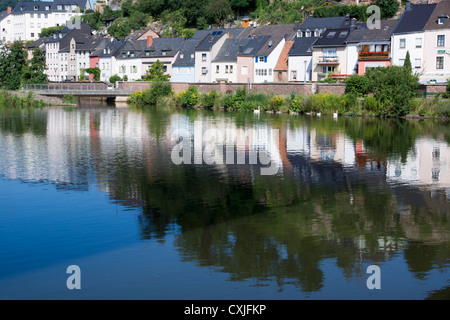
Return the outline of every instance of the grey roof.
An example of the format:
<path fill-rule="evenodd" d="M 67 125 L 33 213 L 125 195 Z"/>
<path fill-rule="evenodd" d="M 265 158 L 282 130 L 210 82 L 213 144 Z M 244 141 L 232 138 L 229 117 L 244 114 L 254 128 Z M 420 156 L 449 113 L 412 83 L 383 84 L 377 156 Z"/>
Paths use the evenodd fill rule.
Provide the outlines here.
<path fill-rule="evenodd" d="M 325 17 L 321 18 L 307 17 L 301 25 L 300 24 L 299 30 L 305 30 L 309 29 L 309 30 L 329 28 L 343 28 L 346 22 L 346 18 L 347 17 L 343 16 L 341 17 Z"/>
<path fill-rule="evenodd" d="M 299 37 L 295 38 L 294 43 L 291 48 L 288 54 L 288 56 L 311 56 L 312 54 L 312 46 L 314 43 L 318 38 L 319 37 Z"/>
<path fill-rule="evenodd" d="M 245 30 L 242 28 L 231 28 L 227 29 L 224 28 L 220 29 L 214 29 L 208 30 L 209 32 L 198 45 L 196 48 L 197 51 L 209 51 L 215 43 L 225 35 L 227 34 L 231 34 L 233 38 L 235 38 L 241 35 L 241 33 Z"/>
<path fill-rule="evenodd" d="M 116 56 L 118 51 L 119 51 L 124 44 L 125 40 L 115 40 L 111 41 L 103 48 L 98 55 L 100 58 L 103 57 L 109 57 Z"/>
<path fill-rule="evenodd" d="M 237 62 L 237 55 L 241 52 L 245 51 L 247 45 L 251 39 L 247 38 L 232 38 L 230 39 L 226 39 L 224 43 L 215 57 L 212 62 Z"/>
<path fill-rule="evenodd" d="M 12 11 L 12 14 L 20 14 L 25 12 L 34 13 L 42 13 L 54 11 L 66 12 L 64 5 L 75 5 L 79 7 L 84 9 L 90 7 L 91 7 L 89 0 L 55 0 L 51 2 L 49 1 L 29 1 L 19 2 Z M 62 9 L 58 9 L 58 5 L 63 5 Z M 49 10 L 45 10 L 46 7 L 49 7 Z"/>
<path fill-rule="evenodd" d="M 334 46 L 332 47 L 339 46 L 346 46 L 347 40 L 350 34 L 350 29 L 348 28 L 341 28 L 337 29 L 327 29 L 317 40 L 313 45 L 313 47 L 323 47 Z"/>
<path fill-rule="evenodd" d="M 200 43 L 201 39 L 197 38 L 196 39 L 192 38 L 191 39 L 185 40 L 182 46 L 179 51 L 179 54 L 175 61 L 174 60 L 173 66 L 194 66 L 195 62 L 195 49 L 199 43 Z"/>
<path fill-rule="evenodd" d="M 436 6 L 436 4 L 429 4 L 415 5 L 411 4 L 411 10 L 406 9 L 400 18 L 396 26 L 393 31 L 393 34 L 414 32 L 423 31 L 428 21 Z"/>
<path fill-rule="evenodd" d="M 86 37 L 85 42 L 83 42 L 77 43 L 76 50 L 84 50 L 95 51 L 99 48 L 104 48 L 106 45 L 107 39 L 102 37 L 97 37 L 90 36 Z"/>
<path fill-rule="evenodd" d="M 364 33 L 364 35 L 361 40 L 361 42 L 369 42 L 386 41 L 390 41 L 391 35 L 398 21 L 396 20 L 381 20 L 381 28 L 379 29 L 366 29 Z"/>
<path fill-rule="evenodd" d="M 256 36 L 253 38 L 246 38 L 249 39 L 249 42 L 239 50 L 238 56 L 255 56 L 261 48 L 267 41 L 270 37 L 269 35 L 265 35 L 263 36 Z"/>
<path fill-rule="evenodd" d="M 286 25 L 268 25 L 253 27 L 251 26 L 246 28 L 245 30 L 239 37 L 243 38 L 247 37 L 267 35 L 270 36 L 266 43 L 261 46 L 256 55 L 263 56 L 268 56 L 277 46 L 284 38 L 287 40 L 293 40 L 295 35 L 297 31 L 294 24 L 290 24 Z"/>
<path fill-rule="evenodd" d="M 127 40 L 125 41 L 124 41 L 122 46 L 120 46 L 114 53 L 114 57 L 115 55 L 117 59 L 129 59 L 138 58 L 142 57 L 144 53 L 141 41 L 133 40 Z"/>
<path fill-rule="evenodd" d="M 368 28 L 366 23 L 357 23 L 354 29 L 349 28 L 350 32 L 350 33 L 346 41 L 348 43 L 359 43 L 363 39 L 367 32 Z M 379 32 L 381 30 L 376 30 L 376 32 Z"/>
<path fill-rule="evenodd" d="M 0 21 L 2 20 L 7 16 L 8 16 L 7 10 L 3 10 L 5 11 L 1 11 L 0 14 Z"/>
<path fill-rule="evenodd" d="M 40 38 L 29 45 L 28 44 L 27 48 L 32 49 L 40 46 L 45 44 L 51 38 L 49 37 L 44 37 Z M 45 45 L 43 49 L 45 50 Z"/>
<path fill-rule="evenodd" d="M 182 46 L 186 38 L 180 37 L 175 38 L 157 38 L 153 39 L 152 43 L 148 49 L 147 46 L 147 40 L 139 40 L 143 49 L 145 50 L 145 57 L 174 57 L 178 52 Z"/>

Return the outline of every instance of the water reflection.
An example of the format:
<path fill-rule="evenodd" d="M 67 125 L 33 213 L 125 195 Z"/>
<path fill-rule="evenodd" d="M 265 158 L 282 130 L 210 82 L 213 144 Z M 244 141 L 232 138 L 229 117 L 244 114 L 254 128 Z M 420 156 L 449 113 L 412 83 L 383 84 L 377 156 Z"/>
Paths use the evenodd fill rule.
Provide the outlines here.
<path fill-rule="evenodd" d="M 332 261 L 346 279 L 365 277 L 365 264 L 389 263 L 401 256 L 413 277 L 425 281 L 432 270 L 447 270 L 449 257 L 450 211 L 450 131 L 447 125 L 436 122 L 414 122 L 391 120 L 340 118 L 336 121 L 332 119 L 278 115 L 262 115 L 188 111 L 83 108 L 74 112 L 58 108 L 0 115 L 0 176 L 27 182 L 42 182 L 76 190 L 98 189 L 125 206 L 142 208 L 137 220 L 140 240 L 156 239 L 164 241 L 168 233 L 176 229 L 174 246 L 183 261 L 191 261 L 229 275 L 231 280 L 257 279 L 261 285 L 275 285 L 281 292 L 288 284 L 304 292 L 325 291 L 326 276 L 323 266 L 324 261 Z M 170 158 L 172 149 L 179 141 L 179 131 L 187 132 L 193 156 L 202 152 L 206 143 L 205 131 L 214 132 L 217 146 L 233 143 L 235 151 L 269 150 L 270 158 L 278 167 L 277 175 L 260 175 L 261 164 L 207 164 L 174 165 Z M 279 130 L 279 139 L 275 143 L 270 133 L 273 128 Z"/>

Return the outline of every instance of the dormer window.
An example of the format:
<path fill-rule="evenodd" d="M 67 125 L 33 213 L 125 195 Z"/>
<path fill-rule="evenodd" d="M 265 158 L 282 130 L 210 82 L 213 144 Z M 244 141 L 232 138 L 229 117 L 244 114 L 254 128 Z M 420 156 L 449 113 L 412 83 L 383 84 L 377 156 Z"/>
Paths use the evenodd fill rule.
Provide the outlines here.
<path fill-rule="evenodd" d="M 180 59 L 183 59 L 184 58 L 184 54 L 180 54 Z"/>
<path fill-rule="evenodd" d="M 444 14 L 440 14 L 438 17 L 438 23 L 439 25 L 443 25 L 445 23 L 445 19 L 448 19 L 449 18 L 448 15 Z"/>
<path fill-rule="evenodd" d="M 36 11 L 40 8 L 38 6 L 34 6 L 34 10 Z"/>
<path fill-rule="evenodd" d="M 66 11 L 70 10 L 70 6 L 69 5 L 65 5 L 64 7 Z"/>
<path fill-rule="evenodd" d="M 62 5 L 57 5 L 57 10 L 62 10 L 63 9 Z"/>
<path fill-rule="evenodd" d="M 45 6 L 45 10 L 48 11 L 50 10 L 50 6 Z"/>
<path fill-rule="evenodd" d="M 311 32 L 312 31 L 308 30 L 306 32 L 306 37 L 311 37 Z"/>
<path fill-rule="evenodd" d="M 166 56 L 167 54 L 167 52 L 166 51 L 162 51 L 162 56 Z"/>

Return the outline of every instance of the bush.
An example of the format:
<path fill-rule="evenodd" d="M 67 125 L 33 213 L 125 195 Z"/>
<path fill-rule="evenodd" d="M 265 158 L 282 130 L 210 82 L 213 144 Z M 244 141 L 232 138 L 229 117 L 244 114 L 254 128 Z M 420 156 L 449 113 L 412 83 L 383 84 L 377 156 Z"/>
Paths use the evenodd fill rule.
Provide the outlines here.
<path fill-rule="evenodd" d="M 345 80 L 345 92 L 349 94 L 354 94 L 358 96 L 363 96 L 367 94 L 369 90 L 369 82 L 367 77 L 365 76 L 353 75 L 352 76 Z"/>
<path fill-rule="evenodd" d="M 198 95 L 198 91 L 197 87 L 193 86 L 191 86 L 181 97 L 181 102 L 182 106 L 188 107 L 192 107 L 198 104 L 199 100 Z"/>
<path fill-rule="evenodd" d="M 119 81 L 123 80 L 119 77 L 121 76 L 115 75 L 114 75 L 110 77 L 109 80 L 110 83 L 114 84 L 118 81 Z"/>
<path fill-rule="evenodd" d="M 152 105 L 156 105 L 157 101 L 159 97 L 168 96 L 172 94 L 172 89 L 170 83 L 171 82 L 153 82 L 150 88 L 151 89 L 144 90 L 140 96 L 140 101 L 138 101 L 139 103 L 144 104 Z"/>
<path fill-rule="evenodd" d="M 450 79 L 448 79 L 447 82 L 446 93 L 446 97 L 449 98 L 450 98 Z"/>
<path fill-rule="evenodd" d="M 212 108 L 217 104 L 217 100 L 219 96 L 219 95 L 215 89 L 206 94 L 201 94 L 199 99 L 202 106 L 206 108 Z"/>
<path fill-rule="evenodd" d="M 367 70 L 366 77 L 368 78 L 369 86 L 369 92 L 372 92 L 380 104 L 381 108 L 379 111 L 379 115 L 392 116 L 406 116 L 410 111 L 412 106 L 413 100 L 418 94 L 418 76 L 410 73 L 407 69 L 397 66 L 392 66 L 385 68 L 374 68 Z"/>

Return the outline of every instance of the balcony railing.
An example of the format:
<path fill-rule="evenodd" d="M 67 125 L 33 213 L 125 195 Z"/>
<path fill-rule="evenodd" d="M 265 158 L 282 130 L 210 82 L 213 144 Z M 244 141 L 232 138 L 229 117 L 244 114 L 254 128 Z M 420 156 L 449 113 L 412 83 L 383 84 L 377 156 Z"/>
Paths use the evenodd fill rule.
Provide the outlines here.
<path fill-rule="evenodd" d="M 336 56 L 321 56 L 323 57 L 319 57 L 318 63 L 321 64 L 339 64 L 339 58 Z"/>
<path fill-rule="evenodd" d="M 388 60 L 390 55 L 390 52 L 388 51 L 370 52 L 364 51 L 362 51 L 358 53 L 358 59 L 361 60 Z"/>

